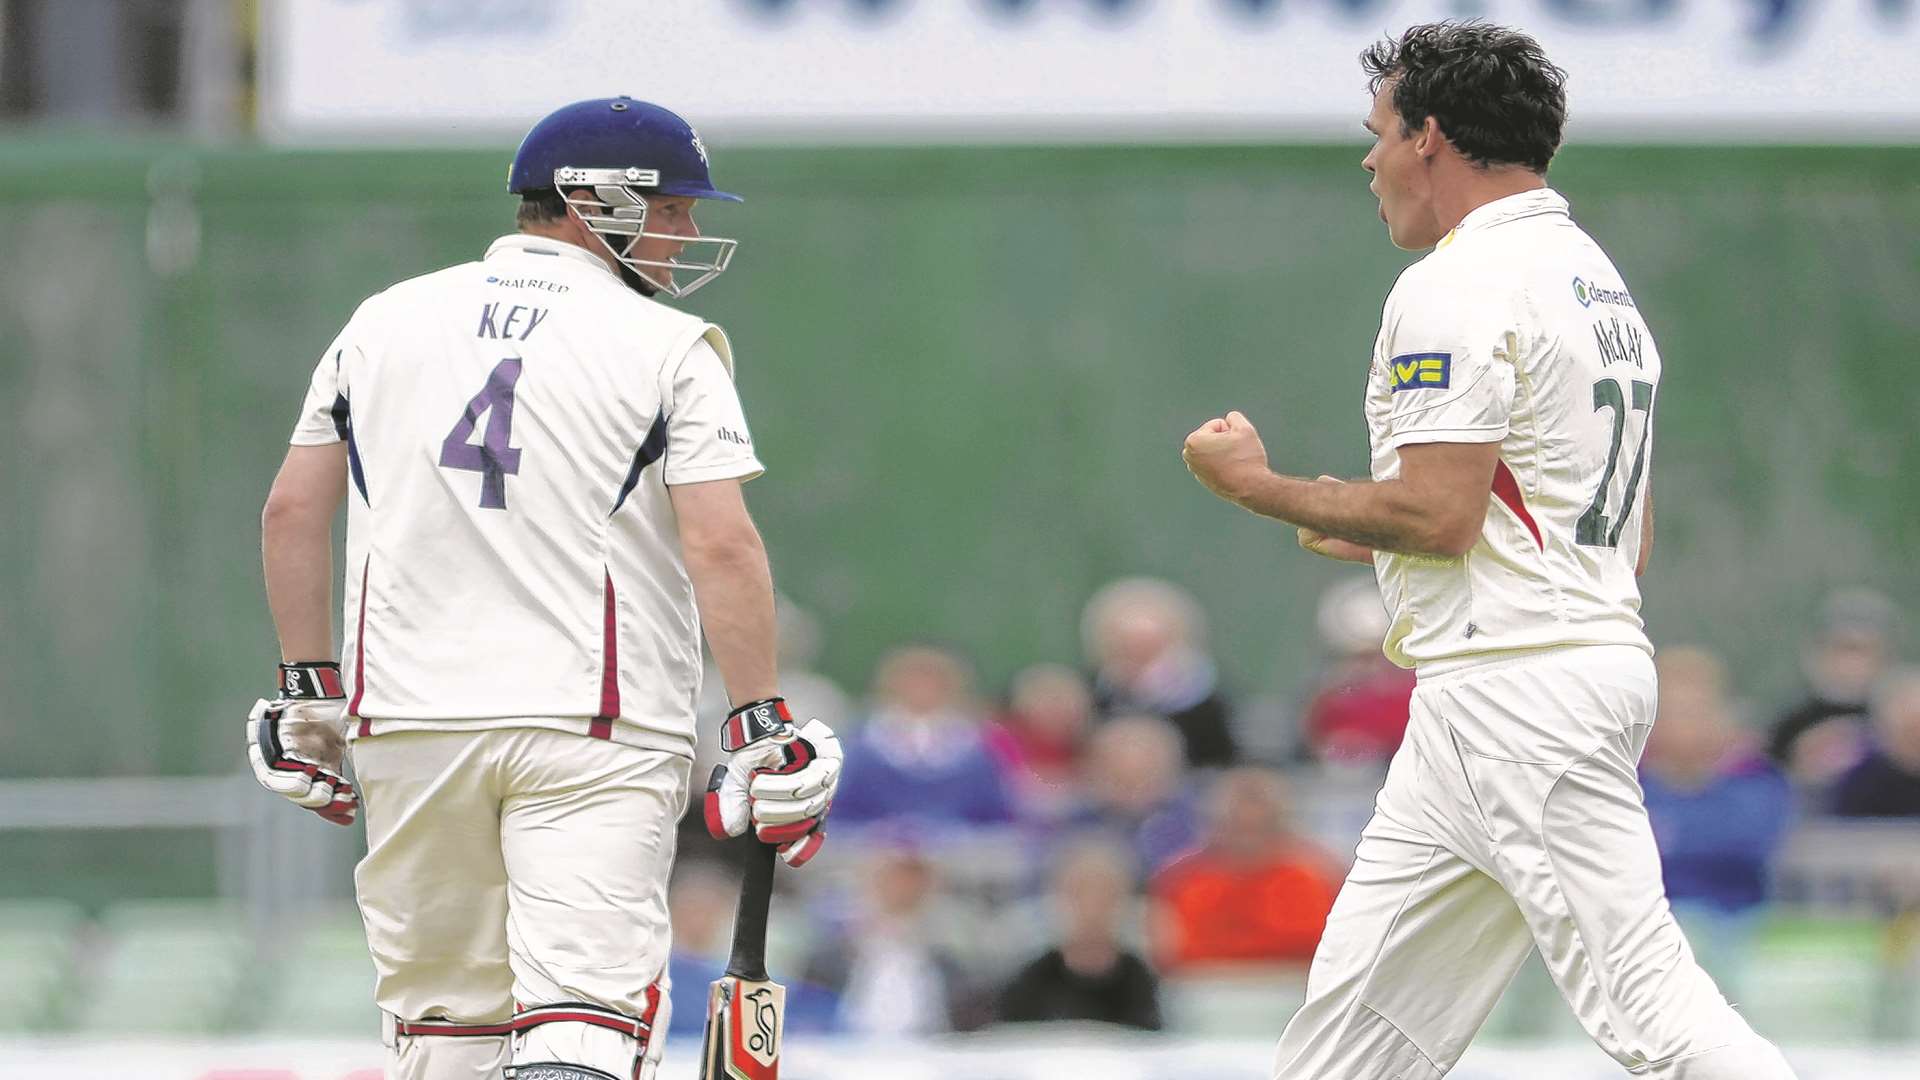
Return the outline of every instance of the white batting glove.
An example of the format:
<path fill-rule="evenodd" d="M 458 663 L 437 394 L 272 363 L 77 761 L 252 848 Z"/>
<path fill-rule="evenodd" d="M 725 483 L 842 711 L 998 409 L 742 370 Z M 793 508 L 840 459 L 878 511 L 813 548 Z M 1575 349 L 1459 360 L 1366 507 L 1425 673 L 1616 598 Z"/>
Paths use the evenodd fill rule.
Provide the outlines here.
<path fill-rule="evenodd" d="M 716 767 L 709 782 L 704 810 L 709 832 L 717 838 L 743 835 L 751 825 L 760 841 L 776 845 L 783 860 L 798 868 L 818 853 L 825 840 L 824 823 L 838 785 L 844 756 L 837 737 L 826 724 L 816 719 L 795 730 L 783 699 L 775 698 L 741 707 L 730 714 L 722 732 L 722 747 L 730 752 L 727 763 Z"/>
<path fill-rule="evenodd" d="M 352 825 L 359 809 L 359 795 L 344 776 L 345 698 L 337 664 L 330 661 L 280 665 L 281 692 L 273 701 L 257 700 L 247 721 L 247 753 L 256 778 L 263 787 L 336 824 Z"/>

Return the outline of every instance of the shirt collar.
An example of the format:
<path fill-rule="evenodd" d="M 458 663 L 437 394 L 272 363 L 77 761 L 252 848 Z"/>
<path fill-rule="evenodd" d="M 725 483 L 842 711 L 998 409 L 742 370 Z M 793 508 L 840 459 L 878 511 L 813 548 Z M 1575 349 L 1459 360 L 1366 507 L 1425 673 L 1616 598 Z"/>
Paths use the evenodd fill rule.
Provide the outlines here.
<path fill-rule="evenodd" d="M 1454 229 L 1445 236 L 1436 247 L 1444 247 L 1460 234 L 1494 226 L 1523 218 L 1546 214 L 1568 215 L 1568 203 L 1564 196 L 1550 188 L 1543 187 L 1503 197 L 1484 204 L 1469 212 Z"/>
<path fill-rule="evenodd" d="M 554 238 L 523 233 L 513 233 L 499 237 L 488 247 L 485 258 L 490 259 L 503 255 L 527 255 L 562 258 L 582 263 L 608 274 L 612 274 L 603 260 L 586 249 L 574 244 Z"/>

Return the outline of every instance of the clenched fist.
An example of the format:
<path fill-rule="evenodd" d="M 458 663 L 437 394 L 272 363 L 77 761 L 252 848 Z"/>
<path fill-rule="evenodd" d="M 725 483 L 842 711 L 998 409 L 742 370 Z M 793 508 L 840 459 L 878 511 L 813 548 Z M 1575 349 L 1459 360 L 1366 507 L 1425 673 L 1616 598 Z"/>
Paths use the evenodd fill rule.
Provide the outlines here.
<path fill-rule="evenodd" d="M 1270 474 L 1267 454 L 1258 433 L 1248 419 L 1239 411 L 1229 411 L 1225 417 L 1211 420 L 1195 430 L 1186 439 L 1183 448 L 1183 459 L 1191 472 L 1203 485 L 1220 497 L 1236 504 L 1242 503 L 1256 488 L 1262 478 Z"/>

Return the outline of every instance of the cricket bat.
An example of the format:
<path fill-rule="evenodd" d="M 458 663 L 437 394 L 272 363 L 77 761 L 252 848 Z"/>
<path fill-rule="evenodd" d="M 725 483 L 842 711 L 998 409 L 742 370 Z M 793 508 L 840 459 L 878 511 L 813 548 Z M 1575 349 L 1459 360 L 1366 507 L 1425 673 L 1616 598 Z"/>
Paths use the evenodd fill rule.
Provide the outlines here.
<path fill-rule="evenodd" d="M 700 1080 L 778 1080 L 785 1005 L 785 987 L 770 980 L 765 963 L 766 938 L 776 854 L 776 848 L 753 839 L 738 904 L 730 959 L 722 977 L 710 985 Z"/>

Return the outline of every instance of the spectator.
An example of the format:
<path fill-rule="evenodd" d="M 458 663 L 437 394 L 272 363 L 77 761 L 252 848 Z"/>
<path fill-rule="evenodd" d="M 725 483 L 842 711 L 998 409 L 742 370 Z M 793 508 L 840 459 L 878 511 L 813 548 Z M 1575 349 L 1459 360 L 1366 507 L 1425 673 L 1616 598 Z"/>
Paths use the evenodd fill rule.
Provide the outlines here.
<path fill-rule="evenodd" d="M 1119 580 L 1101 589 L 1087 604 L 1082 621 L 1083 641 L 1096 670 L 1095 701 L 1102 716 L 1143 713 L 1158 716 L 1172 723 L 1184 740 L 1187 762 L 1200 767 L 1226 766 L 1237 757 L 1229 705 L 1218 685 L 1215 665 L 1204 650 L 1205 620 L 1197 602 L 1188 593 L 1164 581 L 1142 578 Z"/>
<path fill-rule="evenodd" d="M 668 899 L 673 940 L 668 975 L 673 1000 L 668 1031 L 671 1037 L 699 1037 L 705 1027 L 707 987 L 722 975 L 731 944 L 732 917 L 739 892 L 738 877 L 719 864 L 702 860 L 682 860 L 676 865 Z M 834 993 L 806 980 L 783 979 L 788 991 L 785 1030 L 789 1033 L 821 1033 L 833 1031 L 839 1003 Z"/>
<path fill-rule="evenodd" d="M 1822 803 L 1836 780 L 1865 757 L 1870 740 L 1866 705 L 1889 661 L 1896 619 L 1894 606 L 1881 594 L 1867 589 L 1843 589 L 1830 594 L 1824 605 L 1819 628 L 1803 654 L 1803 670 L 1809 686 L 1806 698 L 1782 715 L 1772 729 L 1767 751 L 1794 782 Z"/>
<path fill-rule="evenodd" d="M 1844 776 L 1838 784 L 1834 807 L 1838 814 L 1849 817 L 1920 817 L 1920 668 L 1903 668 L 1888 677 L 1875 699 L 1873 713 L 1877 745 L 1865 760 Z"/>
<path fill-rule="evenodd" d="M 1122 716 L 1102 724 L 1091 737 L 1082 803 L 1067 819 L 1068 828 L 1075 833 L 1098 832 L 1128 849 L 1134 856 L 1137 879 L 1142 880 L 1193 843 L 1197 832 L 1194 801 L 1184 781 L 1180 736 L 1169 723 L 1154 716 Z"/>
<path fill-rule="evenodd" d="M 1706 968 L 1725 984 L 1737 984 L 1757 916 L 1767 898 L 1771 865 L 1783 846 L 1794 797 L 1785 779 L 1758 750 L 1753 740 L 1735 726 L 1727 697 L 1727 672 L 1719 658 L 1701 648 L 1663 648 L 1658 659 L 1658 712 L 1640 771 L 1646 807 L 1661 858 L 1667 894 Z"/>
<path fill-rule="evenodd" d="M 987 1000 L 973 987 L 941 933 L 949 924 L 935 912 L 937 881 L 933 865 L 915 845 L 894 840 L 874 846 L 859 881 L 864 890 L 854 918 L 844 932 L 828 940 L 806 967 L 807 978 L 840 994 L 839 1026 L 843 1030 L 864 1036 L 897 1037 L 976 1028 L 989 1020 Z"/>
<path fill-rule="evenodd" d="M 1283 783 L 1277 773 L 1247 766 L 1222 774 L 1211 793 L 1208 831 L 1202 846 L 1178 859 L 1155 876 L 1150 890 L 1158 908 L 1156 949 L 1162 971 L 1172 972 L 1207 964 L 1248 962 L 1305 965 L 1312 957 L 1343 876 L 1333 858 L 1290 830 Z"/>
<path fill-rule="evenodd" d="M 1072 849 L 1059 864 L 1050 888 L 1061 923 L 1059 942 L 1026 965 L 1000 995 L 1000 1019 L 1013 1022 L 1066 1020 L 1099 1021 L 1156 1031 L 1162 1026 L 1155 976 L 1142 959 L 1123 945 L 1118 928 L 1132 890 L 1132 875 L 1126 853 L 1106 844 L 1091 843 Z"/>
<path fill-rule="evenodd" d="M 1023 820 L 1055 822 L 1069 810 L 1079 782 L 1092 716 L 1092 698 L 1086 682 L 1076 671 L 1060 665 L 1038 664 L 1025 669 L 1013 679 L 1007 713 L 988 732 L 988 746 L 1002 763 Z"/>
<path fill-rule="evenodd" d="M 1409 720 L 1410 700 L 1416 681 L 1413 672 L 1396 666 L 1384 656 L 1381 645 L 1390 622 L 1372 577 L 1355 577 L 1332 586 L 1322 596 L 1316 620 L 1320 635 L 1330 654 L 1330 665 L 1306 711 L 1303 727 L 1310 756 L 1322 762 L 1384 764 L 1398 748 Z"/>
<path fill-rule="evenodd" d="M 908 819 L 931 825 L 1001 825 L 1013 821 L 1012 803 L 1000 766 L 986 746 L 983 718 L 973 699 L 970 673 L 964 662 L 950 651 L 929 645 L 900 647 L 883 657 L 875 673 L 872 708 L 867 720 L 847 739 L 845 769 L 834 813 L 835 822 L 842 825 Z"/>

